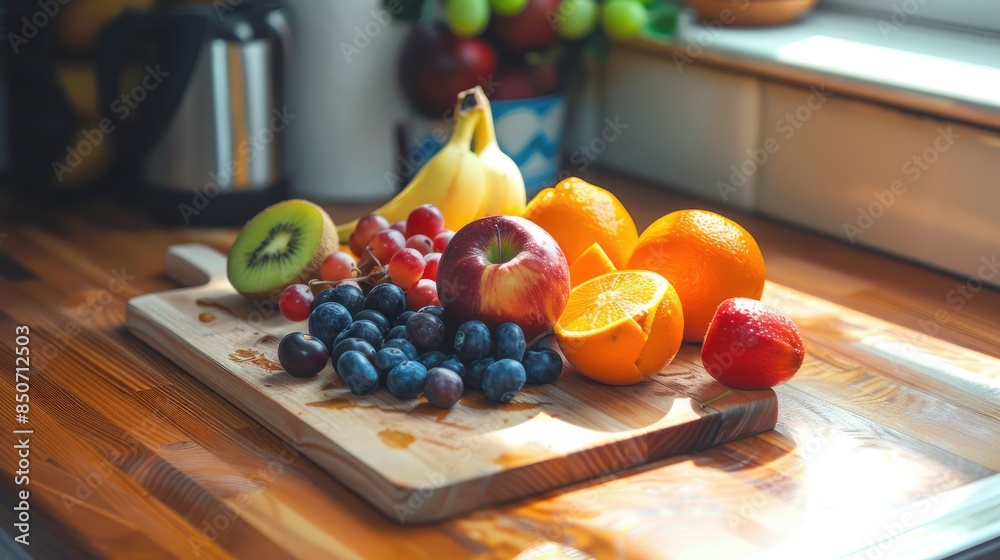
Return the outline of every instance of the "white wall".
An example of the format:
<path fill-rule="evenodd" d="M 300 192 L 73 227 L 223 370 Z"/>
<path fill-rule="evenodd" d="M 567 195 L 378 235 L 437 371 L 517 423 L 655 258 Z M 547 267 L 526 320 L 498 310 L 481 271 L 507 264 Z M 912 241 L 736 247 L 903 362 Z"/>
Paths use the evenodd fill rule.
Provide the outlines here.
<path fill-rule="evenodd" d="M 397 81 L 397 64 L 401 42 L 410 23 L 387 23 L 387 14 L 379 0 L 291 0 L 292 22 L 296 42 L 294 74 L 291 79 L 291 100 L 297 117 L 288 125 L 289 143 L 288 156 L 295 194 L 322 201 L 368 201 L 388 198 L 395 191 L 384 177 L 385 171 L 395 171 L 396 148 L 394 126 L 407 115 L 407 106 Z"/>

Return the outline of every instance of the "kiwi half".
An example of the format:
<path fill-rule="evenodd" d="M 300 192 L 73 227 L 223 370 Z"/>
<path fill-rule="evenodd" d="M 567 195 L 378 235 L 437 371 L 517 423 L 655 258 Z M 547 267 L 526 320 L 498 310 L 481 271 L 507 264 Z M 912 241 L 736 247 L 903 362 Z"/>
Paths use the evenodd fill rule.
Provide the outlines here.
<path fill-rule="evenodd" d="M 318 272 L 322 261 L 331 253 L 338 249 L 338 236 L 333 221 L 322 208 L 308 201 L 294 199 L 278 203 L 268 207 L 253 218 L 246 224 L 232 245 L 227 261 L 227 273 L 229 281 L 240 294 L 254 301 L 274 300 L 286 286 L 319 277 Z"/>

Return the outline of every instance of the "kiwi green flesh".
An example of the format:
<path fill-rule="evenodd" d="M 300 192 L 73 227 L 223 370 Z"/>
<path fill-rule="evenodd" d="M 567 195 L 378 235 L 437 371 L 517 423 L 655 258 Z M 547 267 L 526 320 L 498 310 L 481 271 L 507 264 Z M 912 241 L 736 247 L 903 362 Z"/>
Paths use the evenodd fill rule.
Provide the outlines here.
<path fill-rule="evenodd" d="M 230 281 L 240 293 L 266 292 L 284 287 L 300 276 L 304 268 L 311 265 L 323 234 L 324 220 L 320 210 L 311 204 L 300 202 L 286 202 L 266 209 L 247 224 L 234 242 L 228 259 L 227 270 Z"/>

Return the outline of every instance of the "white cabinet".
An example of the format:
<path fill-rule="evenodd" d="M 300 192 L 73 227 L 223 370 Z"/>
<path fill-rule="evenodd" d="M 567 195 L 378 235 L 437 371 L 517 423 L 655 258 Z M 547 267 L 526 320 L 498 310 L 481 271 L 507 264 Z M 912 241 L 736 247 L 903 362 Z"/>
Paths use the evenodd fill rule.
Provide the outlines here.
<path fill-rule="evenodd" d="M 820 84 L 799 87 L 694 63 L 678 69 L 669 55 L 614 48 L 607 66 L 607 102 L 592 120 L 619 121 L 620 134 L 612 141 L 594 143 L 600 163 L 659 184 L 715 201 L 758 211 L 851 242 L 892 253 L 967 277 L 971 286 L 982 282 L 1000 285 L 1000 132 L 907 112 L 843 95 Z"/>
<path fill-rule="evenodd" d="M 760 171 L 757 189 L 757 208 L 764 213 L 830 234 L 842 240 L 877 248 L 965 275 L 1000 284 L 1000 273 L 982 265 L 1000 257 L 1000 134 L 834 95 L 823 107 L 812 114 Z M 763 85 L 762 131 L 795 111 L 811 93 L 807 89 L 770 83 Z"/>
<path fill-rule="evenodd" d="M 617 122 L 620 133 L 612 140 L 603 143 L 600 134 L 589 140 L 593 143 L 567 146 L 571 171 L 579 168 L 582 158 L 573 156 L 576 152 L 593 154 L 601 164 L 696 195 L 746 208 L 753 207 L 756 174 L 744 175 L 743 182 L 735 171 L 756 146 L 759 129 L 760 83 L 758 79 L 687 64 L 679 69 L 669 57 L 613 49 L 608 61 L 607 76 L 607 100 L 603 113 L 598 112 L 599 130 Z"/>

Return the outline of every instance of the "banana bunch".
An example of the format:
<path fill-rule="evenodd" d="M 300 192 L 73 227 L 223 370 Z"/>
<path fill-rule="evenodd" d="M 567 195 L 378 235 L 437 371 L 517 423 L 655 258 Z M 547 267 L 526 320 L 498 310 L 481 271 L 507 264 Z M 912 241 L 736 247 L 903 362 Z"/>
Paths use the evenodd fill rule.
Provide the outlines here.
<path fill-rule="evenodd" d="M 490 103 L 480 86 L 458 93 L 455 111 L 456 122 L 450 138 L 443 148 L 422 167 L 406 187 L 391 200 L 371 213 L 381 214 L 391 223 L 406 219 L 412 209 L 421 204 L 434 204 L 442 213 L 446 227 L 456 231 L 472 221 L 489 215 L 504 214 L 520 216 L 524 211 L 526 194 L 523 178 L 517 166 L 497 145 Z M 341 239 L 348 239 L 358 223 L 354 220 L 336 227 Z"/>
<path fill-rule="evenodd" d="M 524 213 L 526 202 L 526 191 L 523 177 L 516 163 L 501 150 L 497 142 L 492 114 L 489 101 L 480 87 L 475 87 L 474 93 L 480 105 L 485 107 L 483 118 L 478 122 L 474 140 L 474 150 L 483 161 L 487 183 L 481 206 L 479 207 L 478 218 L 493 215 L 509 215 L 520 216 Z"/>

